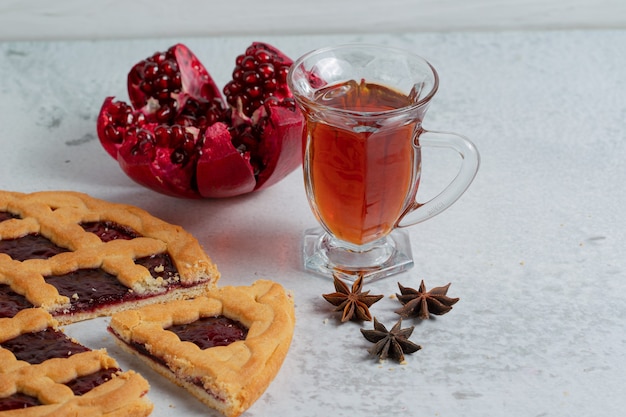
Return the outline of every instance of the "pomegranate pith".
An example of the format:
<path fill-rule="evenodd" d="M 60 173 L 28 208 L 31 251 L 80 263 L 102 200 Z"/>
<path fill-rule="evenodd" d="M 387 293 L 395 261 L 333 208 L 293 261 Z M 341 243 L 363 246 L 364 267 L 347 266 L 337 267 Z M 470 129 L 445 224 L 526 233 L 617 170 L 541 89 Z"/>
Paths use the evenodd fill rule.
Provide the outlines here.
<path fill-rule="evenodd" d="M 164 52 L 158 52 L 133 66 L 128 75 L 128 89 L 130 104 L 109 97 L 105 99 L 99 115 L 97 125 L 98 135 L 105 150 L 118 161 L 124 172 L 135 181 L 158 192 L 183 198 L 228 197 L 261 189 L 277 182 L 301 164 L 301 139 L 303 119 L 287 86 L 286 77 L 292 61 L 280 51 L 265 43 L 254 43 L 237 57 L 233 78 L 224 88 L 225 100 L 208 72 L 198 59 L 185 45 L 176 44 Z"/>

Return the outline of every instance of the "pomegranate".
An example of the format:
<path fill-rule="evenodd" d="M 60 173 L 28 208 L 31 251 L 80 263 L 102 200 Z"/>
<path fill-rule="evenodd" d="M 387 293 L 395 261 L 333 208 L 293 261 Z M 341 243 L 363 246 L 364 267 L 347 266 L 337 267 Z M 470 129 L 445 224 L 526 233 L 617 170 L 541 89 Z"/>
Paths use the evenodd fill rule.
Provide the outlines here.
<path fill-rule="evenodd" d="M 195 55 L 184 44 L 176 44 L 164 52 L 158 52 L 133 66 L 128 75 L 127 84 L 130 104 L 108 96 L 104 101 L 97 120 L 97 133 L 103 147 L 117 161 L 124 172 L 136 182 L 161 193 L 182 198 L 214 198 L 235 196 L 264 188 L 276 183 L 299 166 L 301 161 L 303 118 L 287 86 L 286 79 L 292 60 L 275 48 L 267 44 L 255 42 L 237 57 L 232 79 L 223 89 L 224 97 L 207 70 Z"/>

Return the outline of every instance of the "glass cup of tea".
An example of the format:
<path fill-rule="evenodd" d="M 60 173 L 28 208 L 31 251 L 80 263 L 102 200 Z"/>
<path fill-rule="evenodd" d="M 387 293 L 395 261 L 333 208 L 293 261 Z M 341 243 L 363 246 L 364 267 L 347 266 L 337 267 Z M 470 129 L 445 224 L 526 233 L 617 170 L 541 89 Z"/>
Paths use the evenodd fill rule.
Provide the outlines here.
<path fill-rule="evenodd" d="M 466 191 L 477 173 L 481 161 L 474 143 L 461 135 L 425 130 L 422 123 L 428 107 L 438 88 L 438 74 L 431 64 L 422 58 L 407 51 L 384 46 L 356 44 L 324 48 L 307 53 L 294 63 L 288 75 L 288 84 L 305 118 L 303 169 L 306 195 L 311 208 L 321 227 L 305 230 L 303 246 L 304 266 L 307 271 L 329 276 L 337 275 L 349 281 L 361 276 L 366 282 L 411 269 L 413 261 L 409 238 L 402 228 L 422 222 L 444 211 Z M 417 202 L 418 187 L 420 183 L 423 147 L 449 147 L 460 155 L 461 163 L 457 175 L 438 195 L 426 202 Z"/>

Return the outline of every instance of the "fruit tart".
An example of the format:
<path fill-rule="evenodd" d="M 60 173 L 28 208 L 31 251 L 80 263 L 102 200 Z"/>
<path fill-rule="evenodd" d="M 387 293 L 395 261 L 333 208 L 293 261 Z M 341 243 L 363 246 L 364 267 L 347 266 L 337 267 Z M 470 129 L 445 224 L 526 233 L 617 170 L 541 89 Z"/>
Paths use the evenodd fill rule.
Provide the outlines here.
<path fill-rule="evenodd" d="M 90 350 L 68 337 L 57 328 L 57 323 L 49 313 L 39 308 L 22 309 L 12 318 L 0 318 L 0 414 L 7 417 L 12 416 L 34 417 L 45 416 L 77 416 L 86 417 L 149 416 L 154 406 L 146 397 L 149 388 L 148 382 L 138 374 L 132 371 L 122 372 L 115 361 L 102 350 Z"/>
<path fill-rule="evenodd" d="M 162 305 L 146 306 L 140 309 L 121 312 L 112 316 L 109 329 L 122 349 L 138 356 L 155 370 L 176 384 L 185 388 L 202 402 L 229 417 L 238 416 L 251 406 L 262 394 L 276 375 L 286 355 L 292 338 L 295 322 L 293 301 L 279 284 L 264 280 L 260 280 L 247 287 L 221 287 L 194 299 L 172 301 Z"/>
<path fill-rule="evenodd" d="M 100 200 L 82 193 L 63 191 L 51 191 L 26 194 L 0 190 L 0 316 L 10 317 L 23 308 L 40 307 L 51 313 L 62 325 L 156 302 L 193 297 L 215 286 L 220 273 L 195 238 L 179 226 L 169 224 L 136 207 Z"/>

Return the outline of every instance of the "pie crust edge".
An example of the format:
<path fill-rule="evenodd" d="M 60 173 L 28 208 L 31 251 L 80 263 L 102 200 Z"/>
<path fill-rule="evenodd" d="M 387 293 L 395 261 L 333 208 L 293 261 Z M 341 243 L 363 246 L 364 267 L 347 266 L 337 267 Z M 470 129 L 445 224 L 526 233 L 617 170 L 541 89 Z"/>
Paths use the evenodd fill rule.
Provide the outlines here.
<path fill-rule="evenodd" d="M 292 298 L 279 283 L 267 280 L 259 280 L 247 287 L 224 286 L 210 291 L 197 299 L 172 301 L 160 306 L 147 306 L 141 309 L 117 313 L 111 319 L 109 329 L 121 349 L 139 358 L 150 367 L 175 384 L 183 387 L 203 403 L 229 417 L 239 416 L 261 396 L 276 376 L 287 354 L 293 335 L 295 324 L 295 310 Z M 229 345 L 202 350 L 190 342 L 181 342 L 175 334 L 162 328 L 170 325 L 194 321 L 200 316 L 223 315 L 240 322 L 249 328 L 247 338 Z M 129 343 L 142 343 L 152 355 L 166 361 L 167 367 L 151 358 L 139 353 Z"/>
<path fill-rule="evenodd" d="M 154 406 L 148 397 L 149 382 L 133 370 L 120 371 L 109 380 L 97 386 L 81 396 L 74 395 L 64 383 L 77 376 L 88 375 L 101 369 L 119 368 L 117 362 L 102 349 L 76 353 L 66 358 L 53 358 L 34 365 L 16 359 L 12 352 L 0 346 L 0 396 L 7 397 L 18 391 L 39 398 L 45 404 L 25 408 L 5 411 L 0 414 L 4 416 L 36 417 L 77 415 L 83 417 L 147 417 L 152 411 Z M 19 311 L 13 318 L 0 318 L 0 342 L 9 340 L 21 334 L 49 329 L 59 330 L 57 321 L 47 312 L 39 307 Z"/>

